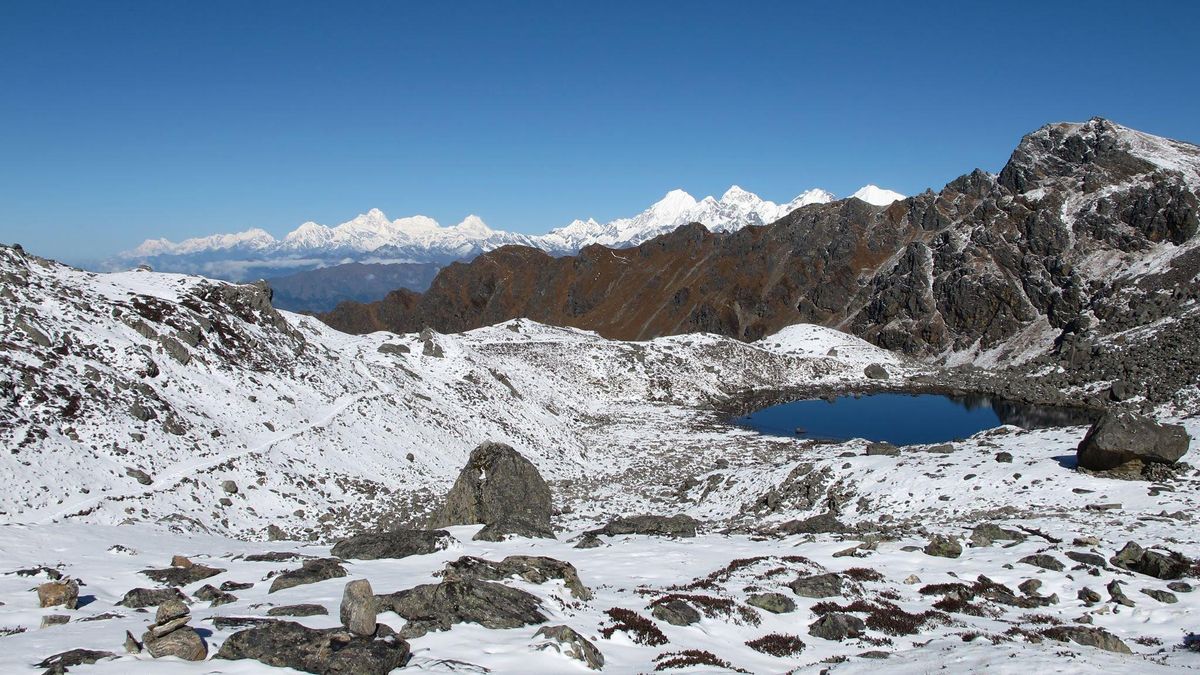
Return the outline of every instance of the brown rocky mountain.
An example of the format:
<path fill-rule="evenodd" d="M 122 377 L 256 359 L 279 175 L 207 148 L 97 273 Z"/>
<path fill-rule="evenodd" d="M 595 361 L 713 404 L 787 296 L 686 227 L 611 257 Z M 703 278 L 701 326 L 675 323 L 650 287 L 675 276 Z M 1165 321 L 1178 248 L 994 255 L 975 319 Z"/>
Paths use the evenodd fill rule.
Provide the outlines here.
<path fill-rule="evenodd" d="M 425 294 L 397 290 L 375 304 L 344 303 L 321 318 L 335 328 L 354 333 L 382 330 L 409 332 L 428 326 L 443 332 L 460 331 L 519 317 L 596 331 L 609 338 L 637 339 L 704 330 L 751 340 L 802 321 L 840 328 L 883 346 L 927 357 L 952 353 L 1002 360 L 1028 342 L 1077 348 L 1089 333 L 1118 331 L 1182 311 L 1196 298 L 1200 253 L 1195 246 L 1200 199 L 1200 147 L 1137 132 L 1098 118 L 1082 124 L 1051 124 L 1024 137 L 999 176 L 977 170 L 950 182 L 940 193 L 929 192 L 880 208 L 855 199 L 802 207 L 773 224 L 719 235 L 696 223 L 633 248 L 615 250 L 593 245 L 574 256 L 554 258 L 535 248 L 508 246 L 441 270 Z"/>

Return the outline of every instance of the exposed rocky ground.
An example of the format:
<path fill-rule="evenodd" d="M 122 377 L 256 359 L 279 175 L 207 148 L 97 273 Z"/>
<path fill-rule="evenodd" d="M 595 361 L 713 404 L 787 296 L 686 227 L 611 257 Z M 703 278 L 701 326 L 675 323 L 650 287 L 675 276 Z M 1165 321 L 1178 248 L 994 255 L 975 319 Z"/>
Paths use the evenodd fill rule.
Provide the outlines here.
<path fill-rule="evenodd" d="M 1149 672 L 1200 668 L 1197 499 L 1200 486 L 1192 440 L 1200 431 L 1200 383 L 1190 365 L 1193 299 L 1161 288 L 1191 289 L 1196 279 L 1183 265 L 1193 240 L 1172 244 L 1173 226 L 1146 226 L 1125 277 L 1109 268 L 1110 301 L 1088 300 L 1088 321 L 1055 327 L 1044 314 L 987 338 L 965 325 L 904 317 L 885 322 L 925 341 L 904 347 L 924 360 L 816 325 L 793 325 L 753 342 L 701 332 L 630 343 L 520 319 L 465 332 L 345 335 L 309 317 L 276 311 L 266 288 L 149 272 L 90 275 L 4 246 L 0 253 L 0 672 L 257 672 L 282 666 L 309 672 L 385 672 L 394 667 L 435 672 L 775 672 L 962 669 Z M 1105 416 L 1098 425 L 1028 430 L 1008 425 L 937 445 L 898 447 L 858 440 L 834 443 L 762 435 L 729 425 L 731 414 L 778 399 L 880 390 L 999 393 L 1016 400 L 1076 405 Z M 1164 214 L 1180 203 L 1171 175 L 1127 161 L 1142 138 L 1095 122 L 1032 134 L 1009 166 L 987 189 L 1029 194 L 1075 178 L 1076 150 L 1126 188 L 1100 187 L 1095 197 L 1165 185 Z M 1071 245 L 1078 274 L 1088 276 L 1111 251 Z M 988 192 L 973 209 L 1016 204 Z M 991 242 L 971 255 L 1000 256 L 1004 242 Z"/>

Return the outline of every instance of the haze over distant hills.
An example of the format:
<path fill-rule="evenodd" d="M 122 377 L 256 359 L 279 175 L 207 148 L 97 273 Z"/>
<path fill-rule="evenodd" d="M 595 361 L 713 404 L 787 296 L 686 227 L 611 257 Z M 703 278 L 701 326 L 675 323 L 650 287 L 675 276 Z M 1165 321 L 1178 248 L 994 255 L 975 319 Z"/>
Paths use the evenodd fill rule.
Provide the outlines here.
<path fill-rule="evenodd" d="M 622 248 L 636 245 L 688 223 L 700 222 L 713 231 L 730 232 L 751 225 L 766 225 L 804 205 L 834 201 L 834 195 L 822 189 L 807 190 L 785 204 L 777 204 L 734 185 L 718 199 L 710 196 L 698 200 L 683 190 L 671 190 L 662 199 L 635 216 L 602 223 L 592 219 L 574 221 L 543 235 L 529 235 L 492 229 L 480 218 L 472 214 L 456 225 L 444 227 L 432 218 L 419 215 L 392 220 L 376 208 L 334 227 L 308 221 L 280 239 L 259 228 L 231 234 L 218 234 L 175 242 L 164 239 L 150 239 L 104 263 L 107 269 L 122 269 L 145 263 L 161 271 L 193 273 L 236 281 L 275 277 L 352 262 L 368 264 L 395 263 L 444 263 L 467 259 L 508 244 L 531 246 L 555 254 L 572 254 L 590 243 Z M 851 195 L 879 206 L 904 197 L 898 193 L 869 185 Z"/>

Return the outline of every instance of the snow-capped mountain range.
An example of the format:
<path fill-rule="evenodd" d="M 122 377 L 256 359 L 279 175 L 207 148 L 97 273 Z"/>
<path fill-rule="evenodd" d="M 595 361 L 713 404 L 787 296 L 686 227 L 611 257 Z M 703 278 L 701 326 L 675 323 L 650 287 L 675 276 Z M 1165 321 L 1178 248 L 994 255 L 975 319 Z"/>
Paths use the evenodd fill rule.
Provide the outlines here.
<path fill-rule="evenodd" d="M 833 193 L 813 188 L 780 205 L 737 186 L 731 186 L 719 199 L 709 196 L 698 200 L 683 190 L 673 190 L 638 215 L 602 223 L 594 219 L 578 220 L 539 236 L 491 229 L 479 216 L 470 215 L 456 225 L 444 227 L 431 217 L 419 215 L 392 220 L 376 208 L 334 227 L 305 222 L 280 240 L 258 227 L 238 233 L 213 235 L 174 242 L 164 239 L 152 239 L 106 263 L 109 269 L 121 269 L 144 262 L 158 269 L 242 280 L 350 262 L 378 263 L 427 262 L 441 263 L 472 258 L 476 255 L 509 244 L 531 246 L 558 254 L 570 254 L 592 243 L 616 247 L 634 246 L 690 222 L 700 222 L 714 231 L 730 232 L 749 225 L 766 225 L 803 206 L 834 201 Z M 870 184 L 850 196 L 877 205 L 887 205 L 905 196 Z"/>

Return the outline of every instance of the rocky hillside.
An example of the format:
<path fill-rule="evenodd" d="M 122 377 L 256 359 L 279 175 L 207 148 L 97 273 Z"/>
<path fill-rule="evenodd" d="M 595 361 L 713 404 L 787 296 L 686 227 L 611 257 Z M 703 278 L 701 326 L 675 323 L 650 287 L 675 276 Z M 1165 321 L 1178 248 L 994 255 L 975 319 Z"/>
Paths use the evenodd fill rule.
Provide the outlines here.
<path fill-rule="evenodd" d="M 412 331 L 427 326 L 446 331 L 463 330 L 516 317 L 594 330 L 610 338 L 636 339 L 706 330 L 750 341 L 794 323 L 811 322 L 846 330 L 888 349 L 960 363 L 1010 364 L 1053 352 L 1079 367 L 1105 338 L 1164 319 L 1190 316 L 1198 293 L 1197 227 L 1200 216 L 1200 147 L 1136 132 L 1100 118 L 1083 124 L 1050 124 L 1024 137 L 999 176 L 977 170 L 951 182 L 939 193 L 928 192 L 884 207 L 854 199 L 804 206 L 771 225 L 721 235 L 695 224 L 627 250 L 587 247 L 576 256 L 556 258 L 530 248 L 506 247 L 442 271 L 424 295 L 401 291 L 373 304 L 346 303 L 321 318 L 336 328 L 359 333 L 382 329 Z M 1186 368 L 1198 373 L 1196 358 L 1185 354 Z"/>

